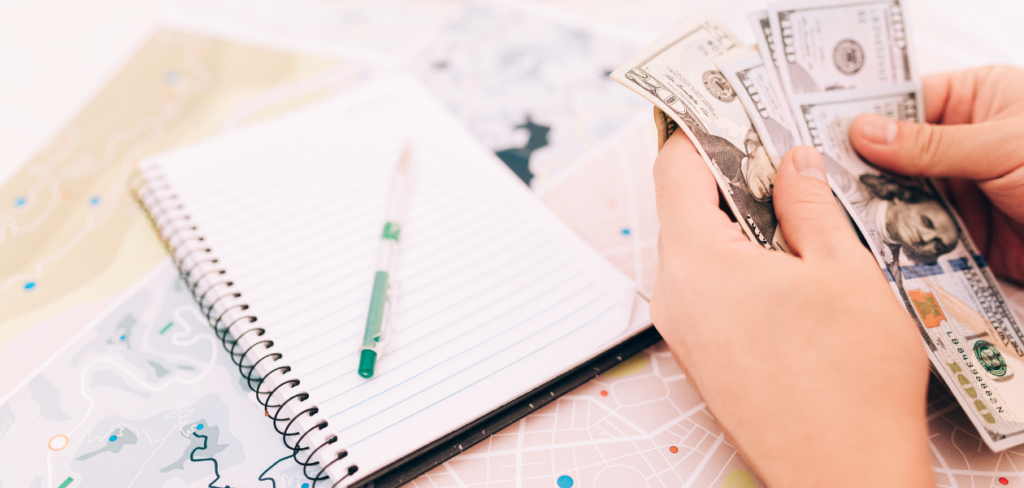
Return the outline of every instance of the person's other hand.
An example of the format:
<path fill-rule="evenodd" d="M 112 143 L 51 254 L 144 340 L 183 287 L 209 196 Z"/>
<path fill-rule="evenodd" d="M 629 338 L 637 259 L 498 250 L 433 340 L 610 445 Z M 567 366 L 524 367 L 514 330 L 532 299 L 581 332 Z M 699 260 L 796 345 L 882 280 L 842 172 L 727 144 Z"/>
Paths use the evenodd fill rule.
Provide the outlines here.
<path fill-rule="evenodd" d="M 822 158 L 812 147 L 796 148 L 785 156 L 775 179 L 774 203 L 783 234 L 796 255 L 770 252 L 750 241 L 721 210 L 714 178 L 691 142 L 678 130 L 658 155 L 654 171 L 660 227 L 658 275 L 650 306 L 653 322 L 732 443 L 770 487 L 932 486 L 925 415 L 928 361 L 919 331 L 890 289 L 873 257 L 861 244 L 837 206 L 827 183 Z"/>
<path fill-rule="evenodd" d="M 854 148 L 870 162 L 886 170 L 906 175 L 948 178 L 947 193 L 962 217 L 970 233 L 994 272 L 1017 282 L 1024 283 L 1024 88 L 1024 69 L 1008 67 L 987 67 L 954 73 L 924 77 L 923 84 L 927 124 L 894 121 L 874 114 L 861 115 L 852 123 L 849 135 Z"/>

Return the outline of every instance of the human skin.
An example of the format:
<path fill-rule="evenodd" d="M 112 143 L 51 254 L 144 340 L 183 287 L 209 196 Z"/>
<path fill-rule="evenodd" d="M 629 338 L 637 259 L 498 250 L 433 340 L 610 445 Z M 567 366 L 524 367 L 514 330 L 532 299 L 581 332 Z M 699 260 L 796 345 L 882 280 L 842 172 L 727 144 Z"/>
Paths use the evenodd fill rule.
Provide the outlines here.
<path fill-rule="evenodd" d="M 992 66 L 959 72 L 924 77 L 922 83 L 928 124 L 895 121 L 871 114 L 860 115 L 851 125 L 850 139 L 855 149 L 870 162 L 881 168 L 906 175 L 945 178 L 941 183 L 965 223 L 970 234 L 995 273 L 1018 283 L 1024 283 L 1024 90 L 1024 69 L 1003 66 Z"/>
<path fill-rule="evenodd" d="M 809 147 L 796 148 L 785 156 L 774 183 L 774 205 L 781 229 L 796 256 L 768 252 L 749 241 L 719 208 L 714 179 L 689 140 L 677 131 L 659 154 L 655 167 L 658 213 L 662 228 L 659 243 L 659 271 L 651 303 L 651 316 L 691 383 L 700 393 L 733 444 L 769 486 L 931 486 L 924 401 L 928 374 L 926 356 L 918 331 L 892 293 L 874 261 L 842 218 L 828 188 L 820 155 Z M 948 178 L 940 181 L 996 274 L 1024 283 L 1024 92 L 1024 69 L 992 67 L 924 78 L 927 121 L 938 125 L 897 122 L 871 115 L 860 116 L 852 125 L 849 137 L 860 154 L 877 166 L 902 174 Z"/>
<path fill-rule="evenodd" d="M 811 147 L 799 147 L 785 155 L 774 182 L 774 204 L 781 229 L 795 255 L 768 251 L 749 240 L 721 209 L 714 177 L 690 141 L 678 130 L 659 152 L 654 171 L 660 227 L 658 275 L 650 307 L 655 326 L 732 443 L 769 487 L 932 486 L 925 414 L 928 362 L 919 332 L 890 289 L 873 257 L 861 244 L 837 206 L 829 188 L 821 155 Z"/>

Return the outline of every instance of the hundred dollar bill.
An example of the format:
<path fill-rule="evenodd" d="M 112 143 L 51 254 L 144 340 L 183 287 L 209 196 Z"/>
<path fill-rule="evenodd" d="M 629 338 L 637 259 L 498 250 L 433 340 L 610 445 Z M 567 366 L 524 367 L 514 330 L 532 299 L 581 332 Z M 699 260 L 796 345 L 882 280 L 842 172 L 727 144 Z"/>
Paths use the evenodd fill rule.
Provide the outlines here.
<path fill-rule="evenodd" d="M 889 85 L 897 85 L 915 80 L 904 20 L 904 3 L 898 0 L 798 0 L 769 3 L 769 13 L 773 36 L 783 49 L 780 58 L 780 78 L 788 95 Z"/>
<path fill-rule="evenodd" d="M 989 447 L 996 452 L 1024 442 L 1024 334 L 1003 293 L 948 201 L 927 179 L 898 177 L 867 165 L 852 148 L 847 135 L 851 121 L 861 113 L 870 112 L 896 119 L 920 122 L 923 108 L 920 91 L 916 85 L 908 87 L 877 87 L 873 89 L 802 97 L 794 106 L 804 141 L 816 147 L 823 154 L 832 188 L 860 230 L 896 294 L 917 321 L 935 372 L 946 382 Z"/>
<path fill-rule="evenodd" d="M 785 103 L 788 109 L 790 106 L 786 94 L 782 85 L 779 71 L 781 65 L 779 53 L 775 38 L 772 32 L 768 10 L 752 12 L 748 14 L 748 18 L 751 23 L 754 34 L 770 78 L 779 98 Z"/>
<path fill-rule="evenodd" d="M 779 228 L 771 199 L 773 188 L 756 175 L 774 169 L 759 137 L 736 93 L 714 63 L 714 58 L 740 47 L 740 42 L 726 27 L 714 20 L 709 19 L 677 27 L 648 46 L 612 73 L 613 79 L 643 96 L 672 121 L 659 119 L 662 133 L 667 135 L 677 126 L 686 133 L 710 168 L 735 218 L 748 236 L 766 248 L 788 252 L 788 247 Z"/>
<path fill-rule="evenodd" d="M 767 67 L 757 45 L 731 51 L 715 60 L 722 73 L 734 89 L 761 139 L 765 151 L 773 164 L 770 173 L 766 168 L 753 176 L 762 180 L 762 186 L 771 187 L 774 183 L 775 173 L 785 153 L 797 145 L 800 137 L 792 117 L 792 109 L 785 99 L 781 98 L 771 78 L 771 68 Z"/>

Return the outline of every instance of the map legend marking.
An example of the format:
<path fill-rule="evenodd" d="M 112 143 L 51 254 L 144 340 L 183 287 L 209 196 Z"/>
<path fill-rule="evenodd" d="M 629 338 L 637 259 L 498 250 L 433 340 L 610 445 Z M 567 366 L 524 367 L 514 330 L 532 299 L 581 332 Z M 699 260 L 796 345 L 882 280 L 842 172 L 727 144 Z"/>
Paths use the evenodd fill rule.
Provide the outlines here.
<path fill-rule="evenodd" d="M 609 394 L 607 390 L 603 390 L 600 392 L 601 396 L 607 397 Z"/>
<path fill-rule="evenodd" d="M 64 482 L 60 484 L 58 488 L 66 488 L 73 482 L 73 478 L 69 477 L 64 481 Z"/>
<path fill-rule="evenodd" d="M 1008 479 L 1004 477 L 1000 477 L 998 480 L 1001 485 L 1008 485 Z"/>
<path fill-rule="evenodd" d="M 27 198 L 24 196 L 20 196 L 15 198 L 14 203 L 15 207 L 20 207 L 24 206 L 27 202 Z"/>
<path fill-rule="evenodd" d="M 629 236 L 631 232 L 629 228 L 623 228 L 621 231 L 622 235 L 625 236 Z"/>
<path fill-rule="evenodd" d="M 674 454 L 677 453 L 678 453 L 678 447 L 674 446 L 671 446 L 669 449 L 670 452 Z"/>
<path fill-rule="evenodd" d="M 168 322 L 159 332 L 160 335 L 164 334 L 167 330 L 173 326 L 173 320 L 172 322 Z"/>
<path fill-rule="evenodd" d="M 574 485 L 574 480 L 570 476 L 566 475 L 561 475 L 557 480 L 557 486 L 560 488 L 570 488 Z"/>
<path fill-rule="evenodd" d="M 35 288 L 37 284 L 33 281 L 29 281 L 24 284 L 24 290 L 29 291 Z"/>
<path fill-rule="evenodd" d="M 109 441 L 112 442 L 116 441 L 117 440 L 117 436 L 116 435 L 112 435 L 109 437 Z"/>
<path fill-rule="evenodd" d="M 99 196 L 92 196 L 89 200 L 89 204 L 92 206 L 97 206 L 100 204 L 101 200 Z"/>

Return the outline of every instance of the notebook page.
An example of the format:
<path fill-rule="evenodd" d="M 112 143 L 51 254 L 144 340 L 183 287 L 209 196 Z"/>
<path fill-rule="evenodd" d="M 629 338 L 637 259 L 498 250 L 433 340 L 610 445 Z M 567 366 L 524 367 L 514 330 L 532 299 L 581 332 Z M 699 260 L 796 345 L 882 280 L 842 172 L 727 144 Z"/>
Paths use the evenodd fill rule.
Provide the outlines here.
<path fill-rule="evenodd" d="M 479 145 L 415 82 L 403 80 L 336 99 L 301 113 L 148 161 L 165 175 L 270 338 L 320 410 L 319 415 L 359 469 L 354 480 L 365 476 L 500 406 L 593 356 L 627 330 L 636 297 L 634 285 L 556 219 L 494 155 Z M 372 379 L 362 379 L 356 372 L 390 179 L 405 142 L 411 143 L 414 184 L 395 269 L 398 316 Z"/>

